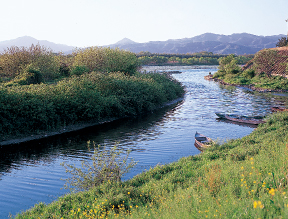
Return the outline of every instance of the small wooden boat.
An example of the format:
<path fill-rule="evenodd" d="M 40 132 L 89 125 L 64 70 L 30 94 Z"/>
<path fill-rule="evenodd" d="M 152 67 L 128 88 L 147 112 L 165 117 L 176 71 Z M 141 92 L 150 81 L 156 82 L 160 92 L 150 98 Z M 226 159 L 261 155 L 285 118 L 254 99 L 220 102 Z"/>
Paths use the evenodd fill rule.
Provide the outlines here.
<path fill-rule="evenodd" d="M 279 107 L 274 106 L 276 107 L 271 107 L 272 112 L 286 111 L 288 111 L 288 109 L 287 108 Z"/>
<path fill-rule="evenodd" d="M 241 116 L 229 115 L 225 115 L 225 118 L 229 120 L 241 123 L 245 123 L 257 125 L 261 123 L 265 123 L 265 121 L 263 121 L 263 117 L 257 116 L 253 117 Z"/>
<path fill-rule="evenodd" d="M 202 151 L 207 148 L 211 146 L 213 142 L 213 140 L 212 139 L 205 136 L 197 132 L 196 131 L 195 138 L 195 147 L 201 151 Z"/>
<path fill-rule="evenodd" d="M 233 114 L 231 114 L 217 113 L 219 112 L 215 113 L 220 119 L 225 119 L 236 122 L 241 123 L 252 124 L 257 125 L 261 123 L 264 123 L 263 118 L 262 116 L 255 116 L 251 117 L 245 116 L 241 116 Z"/>

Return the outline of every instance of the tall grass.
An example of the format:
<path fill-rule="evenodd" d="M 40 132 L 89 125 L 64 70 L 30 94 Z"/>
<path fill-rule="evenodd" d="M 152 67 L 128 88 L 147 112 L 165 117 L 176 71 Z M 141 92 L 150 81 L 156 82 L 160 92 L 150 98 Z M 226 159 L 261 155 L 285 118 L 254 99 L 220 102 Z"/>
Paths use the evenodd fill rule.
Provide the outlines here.
<path fill-rule="evenodd" d="M 38 204 L 33 208 L 17 216 L 16 218 L 118 218 L 288 218 L 288 212 L 288 113 L 284 112 L 270 116 L 265 124 L 261 124 L 252 134 L 243 138 L 230 141 L 222 145 L 216 146 L 199 155 L 182 158 L 177 162 L 162 166 L 157 166 L 125 182 L 107 183 L 85 192 L 67 195 L 48 205 L 42 203 Z"/>

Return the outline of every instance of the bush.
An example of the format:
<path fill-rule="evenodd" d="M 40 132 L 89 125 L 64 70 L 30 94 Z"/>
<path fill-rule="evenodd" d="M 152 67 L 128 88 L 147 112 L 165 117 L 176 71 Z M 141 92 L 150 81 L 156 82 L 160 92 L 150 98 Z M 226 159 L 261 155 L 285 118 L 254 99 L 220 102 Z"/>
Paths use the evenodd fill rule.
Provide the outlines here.
<path fill-rule="evenodd" d="M 24 70 L 24 71 L 14 78 L 14 79 L 7 83 L 5 83 L 5 86 L 20 85 L 41 84 L 39 83 L 43 82 L 43 78 L 41 72 L 37 69 L 30 65 L 28 65 Z"/>
<path fill-rule="evenodd" d="M 117 71 L 123 72 L 128 75 L 133 75 L 136 71 L 139 65 L 137 58 L 135 54 L 128 51 L 117 49 L 104 48 L 96 47 L 91 47 L 86 49 L 78 50 L 74 53 L 75 57 L 74 58 L 73 66 L 86 66 L 90 72 L 94 71 L 105 72 L 119 72 Z"/>
<path fill-rule="evenodd" d="M 130 172 L 128 171 L 136 165 L 133 159 L 128 162 L 128 157 L 131 151 L 130 150 L 126 151 L 124 157 L 124 151 L 117 148 L 117 145 L 110 149 L 104 148 L 100 152 L 100 146 L 96 147 L 95 143 L 93 142 L 94 149 L 94 153 L 91 158 L 92 163 L 86 159 L 82 161 L 82 167 L 78 168 L 73 165 L 67 164 L 64 162 L 60 164 L 65 167 L 66 171 L 73 176 L 70 178 L 66 179 L 65 188 L 69 188 L 70 190 L 75 191 L 87 190 L 100 185 L 101 184 L 107 182 L 113 183 L 114 182 L 119 182 L 124 174 Z M 88 141 L 88 146 L 90 149 L 90 141 Z"/>
<path fill-rule="evenodd" d="M 27 68 L 32 67 L 38 70 L 42 73 L 43 78 L 50 80 L 59 77 L 59 63 L 52 51 L 45 48 L 39 45 L 28 47 L 30 48 L 21 47 L 23 48 L 17 47 L 13 47 L 9 48 L 3 52 L 0 56 L 0 77 L 11 77 L 12 79 L 21 74 L 24 73 Z"/>
<path fill-rule="evenodd" d="M 89 71 L 88 67 L 84 66 L 74 66 L 72 69 L 71 74 L 74 75 L 80 76 L 81 75 L 85 73 L 89 72 Z"/>
<path fill-rule="evenodd" d="M 146 75 L 137 74 L 134 76 L 129 76 L 122 73 L 117 73 L 105 74 L 93 72 L 91 73 L 64 79 L 54 84 L 32 84 L 28 86 L 6 86 L 0 85 L 0 121 L 0 134 L 21 133 L 37 132 L 42 130 L 46 131 L 56 128 L 82 122 L 94 122 L 105 119 L 130 116 L 151 111 L 158 107 L 162 104 L 183 94 L 183 88 L 178 84 L 163 75 L 148 74 Z M 27 83 L 27 78 L 24 79 L 23 84 Z M 13 81 L 19 84 L 19 81 Z"/>
<path fill-rule="evenodd" d="M 242 74 L 242 76 L 248 79 L 252 79 L 255 75 L 255 73 L 254 69 L 249 69 L 245 70 Z"/>

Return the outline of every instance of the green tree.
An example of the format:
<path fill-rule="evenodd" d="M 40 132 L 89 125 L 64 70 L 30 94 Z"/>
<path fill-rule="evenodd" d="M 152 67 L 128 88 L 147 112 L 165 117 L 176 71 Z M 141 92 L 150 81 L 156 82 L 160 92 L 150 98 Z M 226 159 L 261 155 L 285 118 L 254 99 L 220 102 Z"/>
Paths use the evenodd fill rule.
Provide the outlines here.
<path fill-rule="evenodd" d="M 236 56 L 233 54 L 228 55 L 230 56 L 220 58 L 219 61 L 219 71 L 221 71 L 225 73 L 226 74 L 236 74 L 240 72 L 241 70 L 241 69 L 237 62 Z"/>
<path fill-rule="evenodd" d="M 286 37 L 282 37 L 279 39 L 278 40 L 277 44 L 276 42 L 276 47 L 281 47 L 288 46 L 288 39 Z"/>

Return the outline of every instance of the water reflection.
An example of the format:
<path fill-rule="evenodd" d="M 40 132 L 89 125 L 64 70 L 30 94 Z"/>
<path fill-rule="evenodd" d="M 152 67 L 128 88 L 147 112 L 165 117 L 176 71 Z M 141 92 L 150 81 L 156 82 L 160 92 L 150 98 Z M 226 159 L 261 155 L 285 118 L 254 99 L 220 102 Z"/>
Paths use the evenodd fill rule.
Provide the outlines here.
<path fill-rule="evenodd" d="M 163 126 L 164 121 L 163 117 L 172 117 L 175 110 L 181 103 L 180 101 L 179 103 L 165 107 L 147 115 L 143 115 L 135 118 L 120 119 L 113 122 L 96 126 L 73 132 L 24 143 L 7 146 L 3 146 L 0 155 L 0 181 L 2 175 L 11 171 L 11 169 L 19 169 L 23 165 L 32 165 L 40 162 L 51 163 L 58 155 L 78 158 L 87 158 L 87 153 L 89 153 L 87 146 L 87 141 L 90 140 L 101 146 L 108 145 L 112 145 L 117 143 L 120 148 L 134 150 L 145 150 L 136 147 L 135 142 L 150 141 L 157 139 L 161 132 L 157 127 Z"/>

